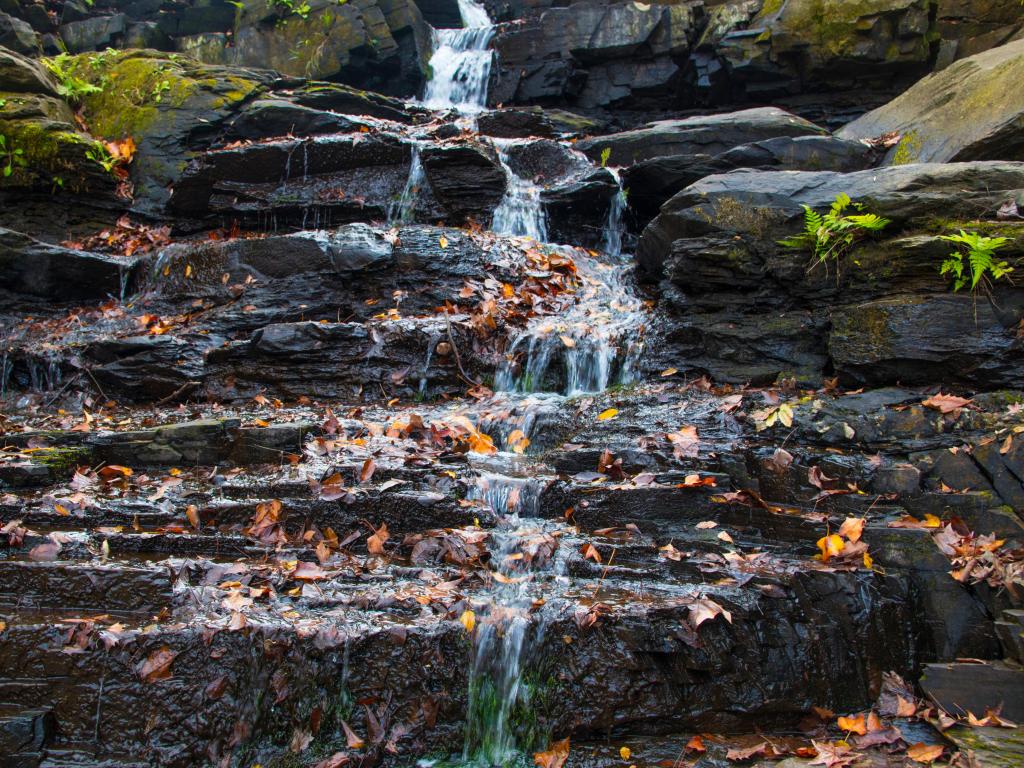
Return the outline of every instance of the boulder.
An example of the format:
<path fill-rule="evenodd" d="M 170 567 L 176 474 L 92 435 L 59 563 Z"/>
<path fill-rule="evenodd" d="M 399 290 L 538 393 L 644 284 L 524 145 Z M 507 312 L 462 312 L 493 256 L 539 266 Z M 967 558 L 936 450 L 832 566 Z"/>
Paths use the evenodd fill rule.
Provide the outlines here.
<path fill-rule="evenodd" d="M 628 203 L 639 230 L 656 216 L 662 204 L 678 192 L 702 178 L 740 168 L 814 171 L 823 170 L 847 172 L 869 168 L 875 161 L 877 153 L 864 143 L 839 139 L 829 136 L 812 135 L 791 137 L 786 136 L 740 145 L 720 154 L 672 155 L 644 160 L 622 170 L 623 187 L 629 190 Z"/>
<path fill-rule="evenodd" d="M 337 79 L 350 84 L 404 96 L 414 95 L 423 81 L 423 60 L 429 48 L 429 31 L 415 4 L 409 0 L 356 2 L 339 4 L 332 0 L 310 0 L 302 5 L 302 10 L 258 0 L 248 0 L 242 3 L 230 37 L 223 31 L 204 30 L 177 38 L 177 49 L 208 63 L 273 69 L 288 75 L 314 79 Z"/>
<path fill-rule="evenodd" d="M 587 139 L 577 143 L 576 148 L 588 155 L 593 160 L 599 160 L 613 166 L 623 167 L 654 158 L 677 155 L 718 154 L 743 144 L 779 137 L 826 135 L 826 131 L 801 118 L 775 107 L 762 107 L 735 112 L 655 122 L 639 129 Z"/>
<path fill-rule="evenodd" d="M 275 77 L 270 73 L 203 65 L 187 57 L 150 51 L 106 51 L 71 57 L 65 64 L 68 73 L 100 89 L 82 97 L 82 111 L 94 135 L 105 140 L 118 141 L 131 137 L 138 149 L 130 167 L 135 209 L 149 213 L 160 213 L 170 194 L 169 189 L 178 179 L 189 159 L 206 147 L 223 124 L 237 113 L 246 102 L 260 94 Z"/>
<path fill-rule="evenodd" d="M 971 221 L 972 217 L 993 218 L 1003 203 L 1024 188 L 1024 164 L 979 162 L 943 165 L 919 164 L 856 172 L 737 171 L 700 180 L 669 200 L 641 236 L 637 256 L 643 278 L 662 282 L 661 342 L 648 363 L 653 370 L 664 364 L 707 372 L 720 380 L 770 382 L 781 375 L 814 384 L 829 371 L 851 386 L 939 382 L 967 387 L 1021 386 L 1024 351 L 1015 330 L 1024 315 L 1024 292 L 1003 282 L 994 285 L 992 299 L 951 293 L 951 284 L 937 269 L 952 247 L 937 236 L 962 228 L 1011 237 L 1004 256 L 1014 262 L 1024 251 L 1016 236 L 1024 227 L 1013 222 Z M 840 192 L 864 204 L 866 210 L 892 220 L 879 238 L 866 240 L 838 264 L 814 265 L 805 251 L 780 247 L 776 242 L 802 228 L 803 204 L 824 211 Z"/>
<path fill-rule="evenodd" d="M 4 47 L 0 47 L 0 91 L 8 93 L 33 93 L 54 96 L 58 95 L 56 85 L 46 69 L 37 61 L 24 56 L 17 52 Z"/>
<path fill-rule="evenodd" d="M 38 36 L 30 24 L 14 16 L 0 12 L 0 46 L 14 51 L 18 53 L 29 55 L 38 54 L 40 46 Z"/>
<path fill-rule="evenodd" d="M 893 164 L 979 160 L 1024 160 L 1024 90 L 1014 85 L 1024 81 L 1024 38 L 956 62 L 946 68 L 923 79 L 892 101 L 866 114 L 838 131 L 840 137 L 853 140 L 868 139 L 895 131 L 902 139 L 887 153 L 886 162 Z"/>
<path fill-rule="evenodd" d="M 508 179 L 492 146 L 478 142 L 465 142 L 427 147 L 421 151 L 423 168 L 434 197 L 442 208 L 447 222 L 453 224 L 473 219 L 479 222 L 489 221 L 492 213 L 503 197 Z"/>
<path fill-rule="evenodd" d="M 168 203 L 169 209 L 179 215 L 200 218 L 212 215 L 230 214 L 253 221 L 254 226 L 266 221 L 265 215 L 273 213 L 281 224 L 317 226 L 385 218 L 388 206 L 401 192 L 409 171 L 410 149 L 394 136 L 354 133 L 299 139 L 283 139 L 211 151 L 200 156 L 186 168 Z"/>
<path fill-rule="evenodd" d="M 494 45 L 499 55 L 499 66 L 489 99 L 494 103 L 528 103 L 540 100 L 564 99 L 574 106 L 590 108 L 612 104 L 651 103 L 656 99 L 676 94 L 682 81 L 682 66 L 697 33 L 702 4 L 688 2 L 669 5 L 647 5 L 636 3 L 605 4 L 586 2 L 563 8 L 550 8 L 517 24 L 499 30 Z"/>

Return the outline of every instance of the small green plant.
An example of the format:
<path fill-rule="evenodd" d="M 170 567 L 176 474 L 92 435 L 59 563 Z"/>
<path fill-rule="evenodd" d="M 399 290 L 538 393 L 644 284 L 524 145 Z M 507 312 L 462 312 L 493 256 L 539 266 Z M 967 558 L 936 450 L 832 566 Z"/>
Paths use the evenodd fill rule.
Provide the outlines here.
<path fill-rule="evenodd" d="M 778 241 L 784 247 L 810 251 L 813 255 L 812 268 L 818 264 L 825 264 L 831 260 L 837 262 L 849 251 L 853 244 L 871 233 L 882 231 L 891 221 L 872 213 L 863 213 L 863 204 L 853 203 L 848 194 L 840 193 L 835 199 L 828 212 L 823 215 L 804 204 L 804 231 L 792 237 Z M 851 207 L 860 213 L 846 214 Z"/>
<path fill-rule="evenodd" d="M 1006 261 L 997 261 L 996 252 L 1010 242 L 1009 238 L 983 236 L 976 232 L 967 232 L 961 229 L 958 234 L 941 236 L 940 238 L 957 246 L 942 263 L 939 268 L 941 275 L 952 275 L 954 291 L 958 291 L 970 284 L 971 291 L 976 291 L 980 285 L 986 291 L 990 289 L 993 281 L 1005 278 L 1009 280 L 1009 273 L 1013 271 Z"/>
<path fill-rule="evenodd" d="M 163 80 L 153 85 L 152 97 L 156 103 L 160 103 L 163 98 L 163 94 L 167 92 L 171 89 L 171 84 L 169 80 Z"/>
<path fill-rule="evenodd" d="M 118 161 L 106 147 L 101 143 L 97 143 L 86 151 L 86 157 L 102 166 L 107 173 L 112 173 L 114 169 L 117 165 Z"/>
<path fill-rule="evenodd" d="M 81 102 L 83 97 L 90 94 L 101 92 L 102 88 L 94 85 L 74 75 L 68 67 L 70 56 L 66 53 L 62 53 L 54 57 L 43 60 L 44 65 L 57 81 L 57 92 L 70 103 L 76 105 Z"/>
<path fill-rule="evenodd" d="M 298 15 L 301 19 L 306 19 L 312 11 L 312 7 L 304 0 L 298 2 L 295 0 L 272 0 L 274 8 L 285 14 L 293 14 Z"/>
<path fill-rule="evenodd" d="M 602 151 L 600 157 L 600 164 L 602 168 L 606 167 L 611 154 L 611 147 L 605 147 Z"/>
<path fill-rule="evenodd" d="M 10 177 L 13 173 L 15 168 L 22 168 L 27 167 L 28 163 L 24 156 L 24 151 L 21 147 L 14 147 L 13 140 L 9 139 L 4 135 L 0 133 L 0 163 L 3 163 L 2 174 L 4 178 Z"/>

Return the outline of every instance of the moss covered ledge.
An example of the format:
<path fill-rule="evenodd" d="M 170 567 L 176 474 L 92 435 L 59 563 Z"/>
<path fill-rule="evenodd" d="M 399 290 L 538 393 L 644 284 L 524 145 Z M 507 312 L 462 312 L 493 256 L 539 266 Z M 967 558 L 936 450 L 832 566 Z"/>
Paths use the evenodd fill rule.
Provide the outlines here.
<path fill-rule="evenodd" d="M 184 55 L 146 50 L 109 50 L 64 57 L 62 67 L 66 73 L 96 89 L 80 97 L 82 115 L 94 136 L 110 142 L 132 137 L 138 148 L 131 170 L 135 189 L 135 204 L 140 210 L 159 211 L 168 196 L 168 187 L 173 184 L 194 154 L 206 148 L 224 122 L 235 114 L 242 105 L 266 91 L 266 87 L 275 77 L 274 73 L 207 65 Z"/>

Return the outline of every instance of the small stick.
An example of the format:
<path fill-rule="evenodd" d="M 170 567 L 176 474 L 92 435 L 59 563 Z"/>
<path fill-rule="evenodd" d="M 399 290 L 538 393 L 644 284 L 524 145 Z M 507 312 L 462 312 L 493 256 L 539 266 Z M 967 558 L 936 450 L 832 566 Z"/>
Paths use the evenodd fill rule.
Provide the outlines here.
<path fill-rule="evenodd" d="M 155 403 L 156 406 L 162 406 L 174 400 L 181 395 L 192 388 L 200 386 L 202 382 L 196 381 L 188 381 L 173 392 Z"/>
<path fill-rule="evenodd" d="M 466 373 L 462 365 L 458 348 L 454 339 L 447 305 L 446 305 L 444 314 L 446 322 L 447 335 L 453 351 L 460 374 L 464 381 L 474 386 L 479 386 L 479 382 L 473 380 Z"/>

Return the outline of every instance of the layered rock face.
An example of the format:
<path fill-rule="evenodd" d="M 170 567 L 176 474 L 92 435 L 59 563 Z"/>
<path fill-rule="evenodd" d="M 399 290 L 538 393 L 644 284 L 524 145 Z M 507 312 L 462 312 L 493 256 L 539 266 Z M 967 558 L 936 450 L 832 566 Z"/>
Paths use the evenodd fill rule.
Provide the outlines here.
<path fill-rule="evenodd" d="M 0 764 L 26 768 L 407 766 L 422 761 L 476 766 L 811 765 L 1014 765 L 1024 651 L 1024 290 L 1014 281 L 1024 263 L 1019 7 L 1013 2 L 695 0 L 661 3 L 432 0 L 52 3 L 0 0 L 0 632 Z"/>

